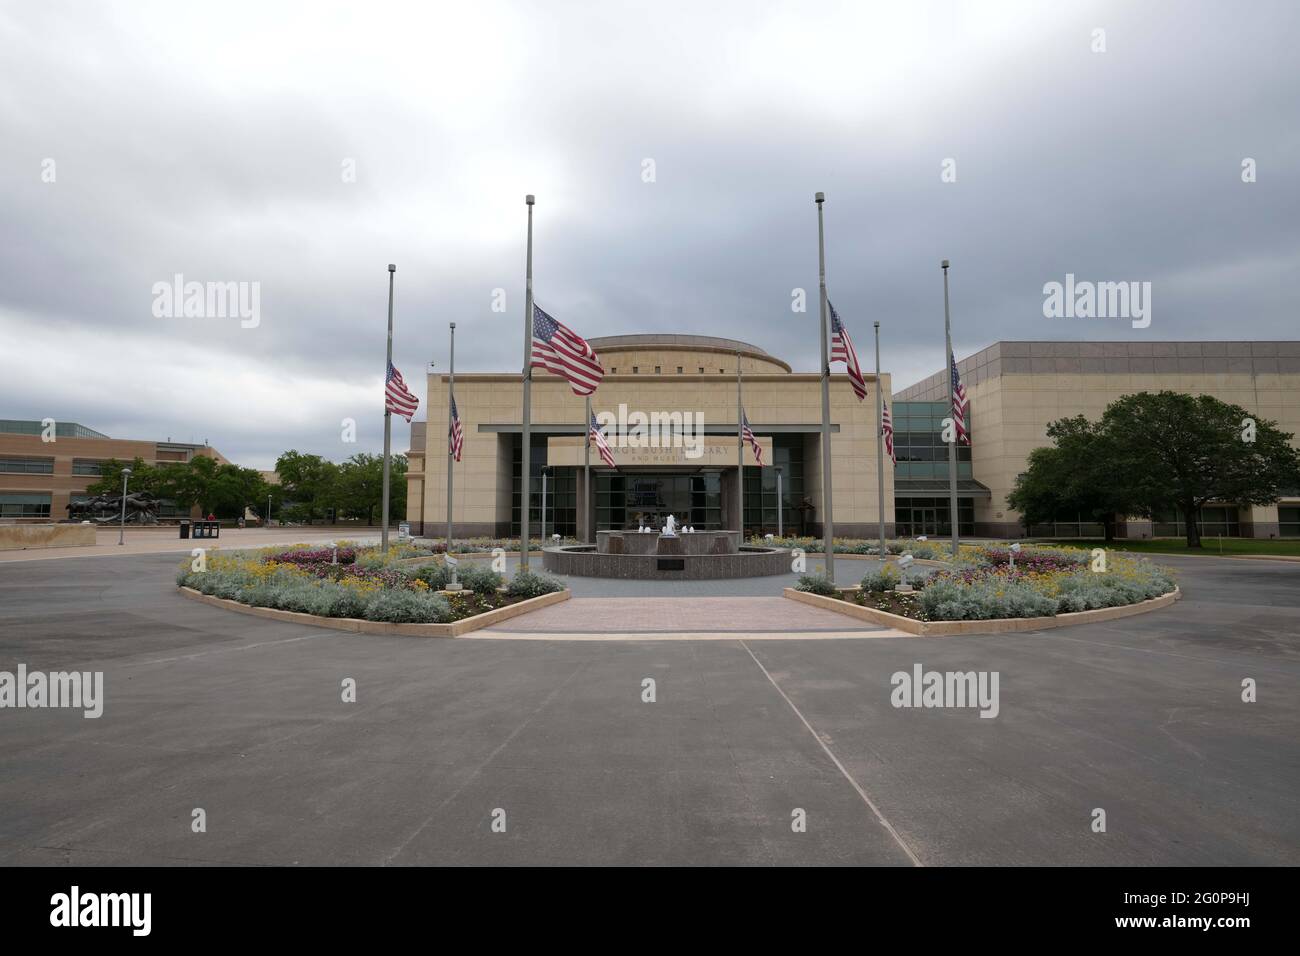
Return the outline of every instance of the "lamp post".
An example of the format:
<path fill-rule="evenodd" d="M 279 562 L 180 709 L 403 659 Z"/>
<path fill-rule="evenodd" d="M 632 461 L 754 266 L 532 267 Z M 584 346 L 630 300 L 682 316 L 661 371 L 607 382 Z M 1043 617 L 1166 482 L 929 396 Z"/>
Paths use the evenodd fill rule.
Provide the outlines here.
<path fill-rule="evenodd" d="M 542 478 L 541 512 L 540 516 L 541 524 L 540 536 L 544 545 L 546 538 L 546 514 L 547 492 L 547 483 L 548 471 L 546 465 L 541 468 Z"/>
<path fill-rule="evenodd" d="M 783 505 L 782 482 L 782 470 L 780 466 L 776 466 L 776 473 L 777 499 L 777 538 L 783 537 Z"/>
<path fill-rule="evenodd" d="M 119 540 L 119 546 L 124 545 L 124 536 L 126 509 L 126 499 L 128 480 L 133 471 L 129 468 L 123 468 L 122 473 L 123 482 L 121 504 L 121 510 Z"/>
<path fill-rule="evenodd" d="M 272 496 L 268 493 L 268 506 L 265 525 L 268 530 L 270 527 L 271 514 Z"/>

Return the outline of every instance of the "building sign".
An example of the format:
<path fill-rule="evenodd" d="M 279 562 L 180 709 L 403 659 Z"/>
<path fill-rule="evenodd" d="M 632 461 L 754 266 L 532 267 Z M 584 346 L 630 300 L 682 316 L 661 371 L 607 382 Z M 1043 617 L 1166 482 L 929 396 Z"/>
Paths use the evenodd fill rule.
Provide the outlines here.
<path fill-rule="evenodd" d="M 737 445 L 735 436 L 705 436 L 701 448 L 671 447 L 620 447 L 611 443 L 613 455 L 618 467 L 688 467 L 693 469 L 703 467 L 734 467 L 737 462 Z M 584 454 L 584 438 L 577 436 L 561 436 L 548 438 L 548 465 L 563 467 L 582 466 Z M 757 436 L 765 463 L 769 466 L 774 462 L 771 436 Z M 748 467 L 757 467 L 751 447 L 746 443 L 744 450 L 744 464 Z M 592 467 L 604 467 L 598 452 L 593 449 L 591 459 Z M 695 453 L 688 456 L 688 450 Z"/>

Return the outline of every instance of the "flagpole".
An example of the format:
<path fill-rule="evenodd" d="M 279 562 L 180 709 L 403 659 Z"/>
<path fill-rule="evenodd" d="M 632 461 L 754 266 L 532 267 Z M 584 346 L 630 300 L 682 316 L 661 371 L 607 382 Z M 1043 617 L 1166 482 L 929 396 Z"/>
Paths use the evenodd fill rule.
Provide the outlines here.
<path fill-rule="evenodd" d="M 743 440 L 743 415 L 742 392 L 741 363 L 741 352 L 736 350 L 737 372 L 736 380 L 737 388 L 737 420 L 738 464 L 738 490 L 737 495 L 740 536 L 740 542 L 743 546 L 745 540 L 744 531 L 744 496 L 743 473 L 744 463 Z"/>
<path fill-rule="evenodd" d="M 528 570 L 529 520 L 531 482 L 530 477 L 531 462 L 530 405 L 532 333 L 532 319 L 534 310 L 532 260 L 534 195 L 528 194 L 525 199 L 528 210 L 526 276 L 526 308 L 524 326 L 524 362 L 523 366 L 521 476 L 520 571 Z"/>
<path fill-rule="evenodd" d="M 585 409 L 584 430 L 585 436 L 583 473 L 583 489 L 584 493 L 583 506 L 584 521 L 583 536 L 583 541 L 590 543 L 594 536 L 594 524 L 592 510 L 592 497 L 590 491 L 590 453 L 592 412 L 590 395 L 585 398 Z"/>
<path fill-rule="evenodd" d="M 880 354 L 880 324 L 877 320 L 874 324 L 875 334 L 875 380 L 877 399 L 877 465 L 880 556 L 882 561 L 887 560 L 885 529 L 884 469 L 883 462 L 883 397 L 881 381 Z"/>
<path fill-rule="evenodd" d="M 446 554 L 450 554 L 452 549 L 453 519 L 453 465 L 454 457 L 452 443 L 453 414 L 452 409 L 454 398 L 454 340 L 455 322 L 450 322 L 450 331 L 449 384 L 448 394 L 449 398 L 448 411 L 449 426 L 447 456 L 447 519 Z"/>
<path fill-rule="evenodd" d="M 949 268 L 949 260 L 943 259 L 941 265 L 943 273 L 944 292 L 946 359 L 944 366 L 947 370 L 949 415 L 953 422 L 952 441 L 949 446 L 949 494 L 952 550 L 953 560 L 957 560 L 959 544 L 959 529 L 957 487 L 957 453 L 958 431 L 957 427 L 953 376 L 955 357 L 952 350 L 950 318 L 948 272 Z"/>
<path fill-rule="evenodd" d="M 382 472 L 381 539 L 381 552 L 387 554 L 389 547 L 390 468 L 391 440 L 391 412 L 388 408 L 387 396 L 385 395 L 384 430 L 384 450 Z M 388 264 L 388 270 L 390 278 L 387 327 L 387 358 L 385 374 L 385 389 L 387 389 L 388 371 L 392 364 L 393 336 L 393 316 L 395 264 Z"/>
<path fill-rule="evenodd" d="M 834 581 L 832 488 L 831 475 L 831 444 L 829 382 L 830 374 L 827 336 L 828 312 L 825 272 L 823 193 L 818 191 L 815 196 L 818 213 L 819 267 L 820 323 L 822 414 L 821 437 L 822 452 L 823 530 L 825 556 L 824 571 Z"/>

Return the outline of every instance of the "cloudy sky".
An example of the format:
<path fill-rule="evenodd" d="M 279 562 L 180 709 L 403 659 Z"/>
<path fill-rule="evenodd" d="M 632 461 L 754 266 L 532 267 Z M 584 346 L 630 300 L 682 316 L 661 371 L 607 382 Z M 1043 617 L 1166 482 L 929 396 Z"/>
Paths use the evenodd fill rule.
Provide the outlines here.
<path fill-rule="evenodd" d="M 116 437 L 209 441 L 237 463 L 267 468 L 289 446 L 336 458 L 380 448 L 388 262 L 397 263 L 395 362 L 423 399 L 428 362 L 446 368 L 447 322 L 457 321 L 457 370 L 515 370 L 521 365 L 526 192 L 536 193 L 535 287 L 540 305 L 585 335 L 687 331 L 746 339 L 808 371 L 817 367 L 816 312 L 792 313 L 792 289 L 817 290 L 816 191 L 825 191 L 828 288 L 864 355 L 870 353 L 871 321 L 881 321 L 884 364 L 899 388 L 942 367 L 942 257 L 951 258 L 954 338 L 959 357 L 999 339 L 1295 339 L 1300 252 L 1299 8 L 1286 2 L 617 3 L 114 3 L 24 0 L 0 7 L 0 418 L 76 420 Z M 1043 318 L 1043 285 L 1070 273 L 1083 280 L 1152 282 L 1152 325 L 1135 330 L 1127 320 Z M 154 284 L 185 281 L 259 283 L 259 320 L 155 315 Z M 358 444 L 340 442 L 342 418 L 358 420 Z M 398 420 L 394 447 L 406 449 L 409 429 Z M 505 289 L 506 313 L 492 311 L 495 289 Z M 1249 157 L 1258 181 L 1241 181 Z"/>

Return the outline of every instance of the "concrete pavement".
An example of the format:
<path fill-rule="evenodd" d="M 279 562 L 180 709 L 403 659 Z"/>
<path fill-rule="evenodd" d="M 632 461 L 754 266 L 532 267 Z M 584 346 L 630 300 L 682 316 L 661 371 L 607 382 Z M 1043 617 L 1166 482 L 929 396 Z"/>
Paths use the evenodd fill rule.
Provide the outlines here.
<path fill-rule="evenodd" d="M 1126 620 L 1035 634 L 950 638 L 752 640 L 742 629 L 708 641 L 429 640 L 365 636 L 260 620 L 185 601 L 171 590 L 178 554 L 7 563 L 0 567 L 0 668 L 103 670 L 107 700 L 98 721 L 69 710 L 0 710 L 0 864 L 330 864 L 513 863 L 736 864 L 1300 864 L 1300 569 L 1292 564 L 1172 558 L 1187 597 L 1171 609 Z M 889 678 L 919 663 L 928 669 L 998 671 L 1000 714 L 984 720 L 972 709 L 895 709 Z M 593 602 L 622 597 L 652 619 L 660 596 L 691 597 L 677 587 L 575 580 L 575 596 Z M 772 597 L 787 581 L 779 578 L 712 583 L 713 597 Z M 841 578 L 856 579 L 867 566 L 840 561 Z M 1245 677 L 1257 682 L 1258 702 L 1240 700 Z M 190 830 L 195 807 L 206 812 L 207 833 Z M 1106 833 L 1090 829 L 1096 808 L 1107 811 Z M 356 703 L 341 700 L 345 678 L 356 680 Z M 807 832 L 790 826 L 802 809 Z"/>

